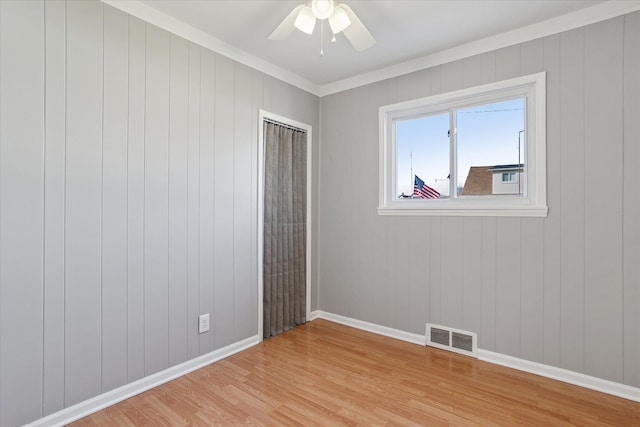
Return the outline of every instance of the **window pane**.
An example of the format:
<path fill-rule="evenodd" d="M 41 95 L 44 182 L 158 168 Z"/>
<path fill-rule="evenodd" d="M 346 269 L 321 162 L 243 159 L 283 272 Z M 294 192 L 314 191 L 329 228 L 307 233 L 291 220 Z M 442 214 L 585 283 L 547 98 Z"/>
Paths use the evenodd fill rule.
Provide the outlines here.
<path fill-rule="evenodd" d="M 449 197 L 449 159 L 450 153 L 448 132 L 449 128 L 449 113 L 445 113 L 400 121 L 396 122 L 397 150 L 397 189 L 399 198 L 444 198 Z"/>
<path fill-rule="evenodd" d="M 524 143 L 525 115 L 524 109 L 525 97 L 511 100 L 487 104 L 461 109 L 456 112 L 458 169 L 457 194 L 463 196 L 523 194 L 525 190 L 520 178 L 525 166 L 524 152 L 526 152 Z"/>

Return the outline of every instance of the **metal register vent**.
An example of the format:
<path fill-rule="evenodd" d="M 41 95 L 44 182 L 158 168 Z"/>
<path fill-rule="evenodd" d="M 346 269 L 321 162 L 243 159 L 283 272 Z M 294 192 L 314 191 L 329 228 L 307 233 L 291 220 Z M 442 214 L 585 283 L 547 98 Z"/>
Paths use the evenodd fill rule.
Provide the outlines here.
<path fill-rule="evenodd" d="M 438 348 L 477 358 L 477 334 L 472 332 L 465 331 L 443 326 L 431 324 L 426 324 L 426 345 Z"/>

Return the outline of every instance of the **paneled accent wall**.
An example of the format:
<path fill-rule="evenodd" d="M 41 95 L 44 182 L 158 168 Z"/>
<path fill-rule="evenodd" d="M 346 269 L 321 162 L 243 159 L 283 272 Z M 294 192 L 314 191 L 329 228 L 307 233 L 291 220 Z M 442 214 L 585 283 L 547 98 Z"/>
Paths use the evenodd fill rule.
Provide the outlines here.
<path fill-rule="evenodd" d="M 636 12 L 578 29 L 475 56 L 321 98 L 322 144 L 320 164 L 319 305 L 321 310 L 423 335 L 427 322 L 478 332 L 480 348 L 634 386 L 640 387 L 640 133 L 640 13 Z M 547 176 L 549 213 L 547 218 L 407 217 L 378 216 L 378 106 L 543 71 L 547 72 Z"/>
<path fill-rule="evenodd" d="M 0 1 L 0 426 L 21 425 L 117 387 L 257 334 L 257 147 L 259 107 L 317 127 L 319 115 L 318 98 L 148 24 L 95 0 Z M 211 332 L 198 335 L 197 316 L 202 313 L 211 313 Z"/>

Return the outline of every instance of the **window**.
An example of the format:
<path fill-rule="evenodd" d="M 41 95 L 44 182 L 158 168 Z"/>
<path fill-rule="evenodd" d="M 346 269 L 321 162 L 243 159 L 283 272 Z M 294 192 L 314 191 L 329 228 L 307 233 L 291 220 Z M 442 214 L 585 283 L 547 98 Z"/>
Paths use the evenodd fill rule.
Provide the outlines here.
<path fill-rule="evenodd" d="M 377 211 L 381 214 L 438 215 L 527 216 L 546 216 L 545 123 L 545 74 L 537 74 L 387 106 L 380 107 L 380 204 Z"/>
<path fill-rule="evenodd" d="M 502 174 L 502 182 L 515 182 L 516 180 L 516 173 L 514 172 L 505 172 L 503 173 Z"/>

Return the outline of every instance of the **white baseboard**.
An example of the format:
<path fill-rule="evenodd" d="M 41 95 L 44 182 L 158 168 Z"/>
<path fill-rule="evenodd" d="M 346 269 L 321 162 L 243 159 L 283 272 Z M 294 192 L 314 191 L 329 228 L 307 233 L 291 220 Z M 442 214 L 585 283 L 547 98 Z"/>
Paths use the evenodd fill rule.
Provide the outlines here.
<path fill-rule="evenodd" d="M 425 336 L 379 325 L 339 315 L 318 310 L 311 313 L 311 320 L 318 318 L 320 318 L 348 326 L 385 336 L 420 345 L 426 345 L 426 340 Z"/>
<path fill-rule="evenodd" d="M 513 357 L 506 355 L 485 350 L 478 350 L 478 359 L 484 361 L 523 371 L 575 385 L 634 401 L 640 402 L 640 388 L 638 388 L 607 380 L 552 366 Z"/>
<path fill-rule="evenodd" d="M 28 424 L 28 426 L 39 427 L 54 427 L 63 426 L 112 405 L 179 377 L 256 345 L 263 340 L 258 334 L 238 342 L 161 371 L 79 403 Z"/>
<path fill-rule="evenodd" d="M 210 364 L 256 345 L 262 341 L 260 335 L 256 335 L 141 379 L 72 406 L 28 424 L 33 427 L 54 427 L 63 426 L 112 405 Z M 640 388 L 630 386 L 559 368 L 480 349 L 478 349 L 478 359 L 488 362 L 546 377 L 634 401 L 640 402 Z M 322 311 L 317 310 L 310 313 L 309 320 L 324 319 L 348 326 L 419 345 L 426 346 L 426 336 L 408 332 Z"/>
<path fill-rule="evenodd" d="M 607 380 L 548 365 L 517 358 L 506 355 L 485 350 L 478 349 L 478 359 L 484 361 L 496 364 L 575 385 L 638 402 L 640 402 L 640 388 L 630 386 Z M 370 332 L 420 345 L 425 345 L 426 337 L 421 335 L 407 332 L 318 310 L 311 313 L 310 321 L 319 318 L 324 319 Z"/>

